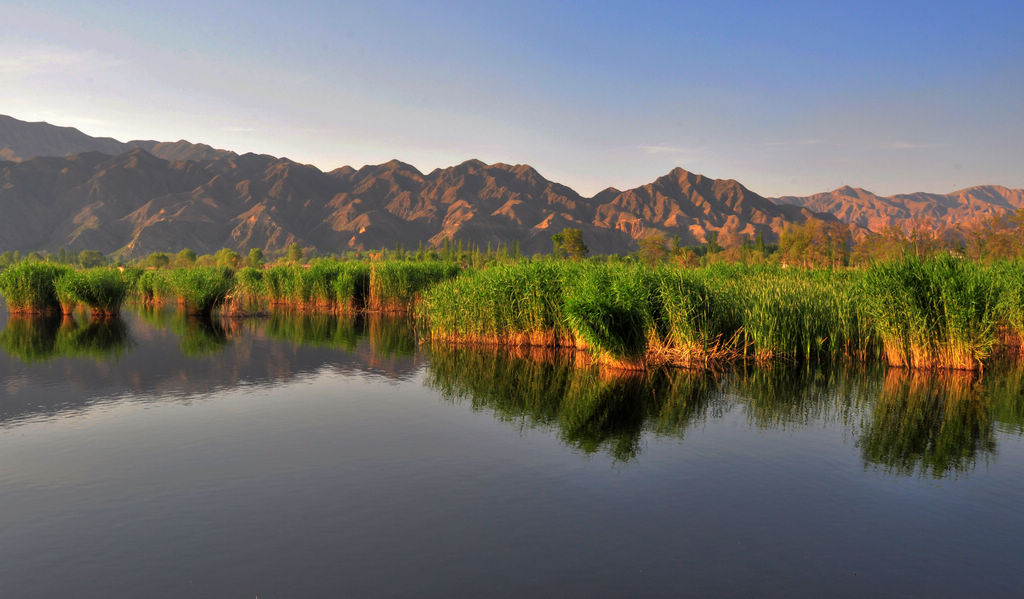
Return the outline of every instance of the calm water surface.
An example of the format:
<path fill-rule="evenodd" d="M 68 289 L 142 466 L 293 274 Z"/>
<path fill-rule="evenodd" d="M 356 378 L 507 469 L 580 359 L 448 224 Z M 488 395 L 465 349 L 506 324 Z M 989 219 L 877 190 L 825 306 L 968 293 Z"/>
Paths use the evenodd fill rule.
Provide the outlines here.
<path fill-rule="evenodd" d="M 1015 370 L 935 377 L 880 370 L 772 368 L 710 374 L 679 371 L 628 377 L 574 366 L 572 358 L 419 347 L 407 321 L 282 316 L 242 322 L 201 322 L 153 310 L 128 313 L 117 324 L 0 318 L 0 596 L 11 597 L 672 596 L 1020 596 L 1024 591 L 1024 375 Z"/>

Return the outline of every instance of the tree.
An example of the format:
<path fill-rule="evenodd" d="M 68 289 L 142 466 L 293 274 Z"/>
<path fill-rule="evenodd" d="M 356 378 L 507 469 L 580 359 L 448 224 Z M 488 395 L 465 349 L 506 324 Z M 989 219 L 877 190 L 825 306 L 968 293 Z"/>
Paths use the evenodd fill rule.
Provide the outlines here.
<path fill-rule="evenodd" d="M 814 266 L 841 266 L 849 264 L 851 239 L 850 229 L 845 225 L 837 222 L 828 223 L 815 219 L 808 219 L 803 224 L 790 223 L 785 226 L 780 234 L 779 245 L 779 255 L 786 264 L 809 267 Z"/>
<path fill-rule="evenodd" d="M 303 256 L 303 251 L 301 246 L 296 242 L 294 242 L 289 245 L 287 252 L 287 257 L 290 262 L 297 263 L 301 261 Z"/>
<path fill-rule="evenodd" d="M 238 253 L 228 248 L 223 248 L 217 251 L 214 256 L 217 266 L 236 268 L 237 267 L 241 259 Z"/>
<path fill-rule="evenodd" d="M 665 236 L 660 233 L 656 232 L 638 241 L 639 249 L 638 253 L 641 261 L 651 266 L 661 263 L 668 257 L 670 253 Z"/>
<path fill-rule="evenodd" d="M 682 247 L 672 253 L 673 260 L 678 266 L 687 267 L 697 267 L 700 263 L 700 258 L 693 249 L 684 247 Z"/>
<path fill-rule="evenodd" d="M 709 231 L 706 236 L 706 254 L 712 254 L 717 253 L 722 250 L 722 248 L 718 241 L 718 231 Z"/>
<path fill-rule="evenodd" d="M 102 253 L 95 250 L 82 250 L 77 257 L 77 261 L 82 267 L 87 268 L 102 266 L 107 263 L 107 257 Z"/>
<path fill-rule="evenodd" d="M 176 254 L 174 262 L 176 267 L 186 267 L 194 265 L 197 259 L 197 255 L 196 252 L 188 248 L 184 248 Z"/>
<path fill-rule="evenodd" d="M 170 259 L 167 253 L 160 252 L 156 252 L 149 255 L 146 260 L 146 265 L 159 269 L 168 267 L 170 263 Z"/>
<path fill-rule="evenodd" d="M 589 249 L 583 241 L 581 230 L 573 228 L 567 228 L 552 236 L 553 248 L 553 252 L 555 256 L 577 260 L 582 260 L 588 255 Z"/>
<path fill-rule="evenodd" d="M 261 249 L 257 248 L 253 248 L 249 250 L 248 259 L 248 264 L 250 267 L 259 269 L 263 267 L 264 259 L 264 255 Z"/>
<path fill-rule="evenodd" d="M 216 266 L 217 264 L 215 256 L 208 254 L 198 255 L 195 262 L 195 266 L 204 267 L 209 267 Z"/>

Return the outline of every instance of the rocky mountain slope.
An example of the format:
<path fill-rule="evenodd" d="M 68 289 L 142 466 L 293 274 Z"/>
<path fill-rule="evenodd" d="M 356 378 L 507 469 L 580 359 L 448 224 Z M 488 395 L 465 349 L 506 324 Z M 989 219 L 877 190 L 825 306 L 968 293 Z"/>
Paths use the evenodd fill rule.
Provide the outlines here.
<path fill-rule="evenodd" d="M 867 231 L 878 233 L 891 227 L 905 228 L 912 224 L 942 229 L 951 228 L 983 218 L 1015 212 L 1024 208 L 1024 189 L 1012 189 L 995 185 L 985 185 L 972 187 L 946 194 L 920 192 L 883 197 L 863 189 L 846 186 L 833 191 L 804 197 L 782 197 L 775 200 L 781 204 L 796 206 L 816 212 L 828 213 L 843 221 Z"/>
<path fill-rule="evenodd" d="M 926 218 L 940 224 L 1024 208 L 1024 191 L 985 185 L 950 194 L 910 194 L 885 198 L 850 187 L 808 197 L 763 198 L 734 180 L 715 180 L 677 168 L 647 185 L 624 191 L 609 188 L 589 198 L 546 178 L 528 165 L 488 164 L 475 160 L 426 173 L 397 160 L 359 168 L 343 167 L 329 172 L 274 156 L 234 153 L 184 141 L 169 143 L 93 138 L 75 129 L 0 117 L 0 250 L 94 249 L 131 257 L 188 247 L 205 253 L 227 246 L 243 252 L 255 247 L 274 253 L 295 242 L 323 253 L 402 246 L 439 245 L 446 239 L 463 240 L 480 246 L 519 243 L 524 253 L 550 252 L 552 235 L 567 227 L 579 228 L 593 253 L 622 253 L 635 249 L 637 240 L 655 233 L 679 237 L 683 244 L 704 244 L 713 233 L 724 246 L 760 235 L 771 243 L 787 223 L 798 223 L 810 218 L 845 221 L 861 234 Z"/>
<path fill-rule="evenodd" d="M 168 160 L 205 160 L 235 155 L 232 151 L 218 150 L 204 144 L 195 144 L 182 140 L 175 142 L 161 142 L 150 140 L 135 140 L 124 143 L 109 137 L 92 137 L 83 133 L 76 128 L 55 126 L 44 122 L 26 122 L 0 114 L 0 160 L 19 161 L 41 156 L 65 156 L 92 151 L 113 155 L 120 154 L 139 147 L 156 156 Z"/>
<path fill-rule="evenodd" d="M 0 162 L 0 246 L 13 249 L 96 249 L 133 256 L 188 247 L 204 252 L 228 246 L 239 250 L 256 247 L 275 252 L 294 242 L 326 252 L 424 244 L 439 245 L 445 239 L 462 240 L 484 246 L 518 242 L 525 252 L 550 252 L 550 236 L 566 227 L 578 227 L 594 253 L 626 252 L 634 248 L 637 239 L 655 232 L 679 236 L 685 244 L 703 243 L 711 230 L 727 236 L 761 234 L 772 240 L 785 222 L 801 221 L 812 213 L 802 208 L 774 204 L 733 181 L 716 181 L 678 169 L 646 186 L 623 192 L 606 191 L 593 198 L 584 198 L 570 188 L 548 180 L 527 165 L 487 164 L 474 160 L 426 174 L 398 161 L 356 169 L 344 168 L 329 172 L 281 158 L 250 154 L 206 160 L 163 160 L 140 148 L 114 156 L 93 152 L 64 157 L 41 157 L 19 162 Z"/>

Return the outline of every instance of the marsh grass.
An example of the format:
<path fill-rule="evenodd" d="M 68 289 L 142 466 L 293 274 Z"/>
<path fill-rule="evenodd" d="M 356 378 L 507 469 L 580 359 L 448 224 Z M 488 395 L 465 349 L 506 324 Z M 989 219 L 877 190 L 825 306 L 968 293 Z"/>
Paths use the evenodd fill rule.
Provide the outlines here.
<path fill-rule="evenodd" d="M 233 287 L 225 299 L 223 312 L 227 315 L 234 316 L 246 316 L 264 314 L 269 308 L 269 299 L 266 295 L 265 291 L 264 270 L 250 267 L 239 269 L 235 274 Z"/>
<path fill-rule="evenodd" d="M 370 277 L 370 265 L 360 262 L 341 262 L 341 267 L 333 284 L 333 297 L 339 311 L 344 314 L 354 314 L 363 309 L 366 304 L 369 293 Z"/>
<path fill-rule="evenodd" d="M 172 288 L 179 301 L 188 314 L 208 316 L 213 309 L 223 304 L 234 285 L 234 273 L 230 268 L 216 267 L 196 267 L 171 271 L 170 279 Z"/>
<path fill-rule="evenodd" d="M 374 262 L 370 269 L 368 295 L 366 301 L 366 310 L 378 312 L 411 313 L 421 294 L 429 287 L 443 281 L 454 278 L 461 272 L 461 267 L 455 262 L 421 262 L 395 260 Z"/>
<path fill-rule="evenodd" d="M 635 265 L 579 264 L 547 261 L 493 267 L 469 273 L 429 289 L 419 315 L 427 322 L 431 340 L 518 345 L 566 346 L 589 350 L 599 362 L 622 368 L 643 368 L 665 363 L 695 367 L 743 359 L 762 360 L 822 361 L 845 355 L 868 356 L 874 344 L 869 328 L 848 289 L 852 281 L 840 275 L 787 272 L 775 267 L 722 267 L 697 270 L 653 269 Z"/>
<path fill-rule="evenodd" d="M 38 314 L 58 312 L 61 308 L 54 281 L 62 275 L 72 271 L 69 267 L 43 262 L 21 262 L 0 272 L 0 292 L 5 298 L 9 312 L 13 314 Z"/>
<path fill-rule="evenodd" d="M 139 302 L 149 305 L 161 305 L 169 297 L 174 296 L 174 289 L 170 271 L 160 270 L 143 270 L 135 279 L 134 293 Z"/>
<path fill-rule="evenodd" d="M 862 295 L 866 310 L 883 345 L 886 361 L 893 366 L 919 368 L 944 368 L 970 370 L 980 368 L 992 353 L 997 337 L 1001 285 L 994 273 L 974 263 L 950 256 L 943 256 L 926 261 L 911 257 L 895 262 L 874 265 L 866 271 L 863 280 Z"/>
<path fill-rule="evenodd" d="M 613 366 L 629 369 L 641 369 L 648 349 L 648 338 L 653 331 L 660 312 L 655 279 L 650 271 L 641 267 L 614 268 L 603 265 L 581 269 L 578 277 L 565 280 L 565 294 L 563 305 L 566 326 L 577 340 L 575 346 L 590 348 L 598 358 Z"/>
<path fill-rule="evenodd" d="M 80 271 L 69 271 L 56 278 L 54 283 L 60 305 L 64 314 L 71 314 L 75 305 L 84 305 L 90 309 L 94 318 L 114 317 L 118 315 L 129 291 L 129 283 L 118 270 L 110 268 L 98 268 Z"/>

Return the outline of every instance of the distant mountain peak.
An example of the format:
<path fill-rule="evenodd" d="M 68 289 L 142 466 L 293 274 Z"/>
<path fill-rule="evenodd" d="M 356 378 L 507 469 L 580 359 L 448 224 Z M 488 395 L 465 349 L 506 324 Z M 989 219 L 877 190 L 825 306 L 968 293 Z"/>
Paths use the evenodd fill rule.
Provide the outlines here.
<path fill-rule="evenodd" d="M 860 188 L 848 186 L 807 197 L 764 198 L 733 179 L 715 179 L 677 167 L 649 183 L 623 191 L 610 187 L 586 199 L 565 185 L 547 180 L 529 164 L 486 163 L 476 158 L 425 174 L 398 159 L 357 169 L 347 166 L 327 172 L 283 157 L 218 150 L 202 143 L 137 140 L 125 143 L 113 139 L 91 137 L 75 129 L 0 117 L 0 188 L 0 250 L 93 249 L 133 256 L 188 247 L 208 253 L 227 246 L 243 252 L 252 247 L 278 253 L 294 240 L 324 253 L 414 245 L 420 241 L 439 244 L 448 239 L 466 240 L 480 246 L 519 243 L 525 253 L 551 251 L 550 235 L 566 227 L 579 228 L 595 254 L 626 252 L 636 248 L 636 241 L 655 233 L 679 237 L 683 244 L 705 243 L 713 232 L 726 245 L 761 235 L 771 243 L 786 224 L 814 218 L 850 223 L 861 234 L 924 217 L 941 225 L 1024 209 L 1024 191 L 997 186 L 976 186 L 948 194 L 915 193 L 882 198 Z"/>

